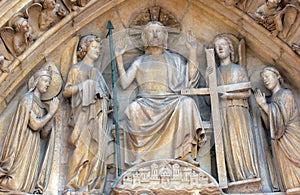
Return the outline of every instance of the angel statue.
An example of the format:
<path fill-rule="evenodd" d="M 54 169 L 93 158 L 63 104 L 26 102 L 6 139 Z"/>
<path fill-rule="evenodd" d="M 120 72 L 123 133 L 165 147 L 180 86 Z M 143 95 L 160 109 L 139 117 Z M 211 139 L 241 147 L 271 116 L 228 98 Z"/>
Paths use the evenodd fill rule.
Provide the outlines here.
<path fill-rule="evenodd" d="M 14 193 L 18 192 L 35 193 L 43 194 L 47 187 L 51 168 L 54 148 L 54 143 L 53 118 L 58 109 L 59 103 L 58 97 L 50 101 L 49 111 L 41 100 L 42 95 L 47 93 L 48 89 L 51 84 L 52 72 L 50 68 L 52 66 L 48 63 L 41 69 L 34 74 L 29 81 L 29 90 L 21 99 L 7 131 L 1 155 L 0 168 L 0 191 L 3 192 Z M 40 148 L 45 145 L 47 147 Z"/>
<path fill-rule="evenodd" d="M 70 98 L 71 106 L 71 111 L 69 125 L 72 131 L 69 141 L 72 148 L 72 152 L 69 158 L 67 181 L 65 194 L 80 192 L 86 192 L 96 194 L 102 194 L 104 187 L 107 167 L 106 160 L 108 140 L 108 117 L 109 95 L 109 90 L 101 73 L 94 65 L 100 54 L 100 38 L 94 35 L 88 35 L 81 38 L 79 43 L 77 55 L 81 60 L 70 68 L 63 94 L 64 98 Z"/>
<path fill-rule="evenodd" d="M 14 16 L 9 22 L 9 26 L 1 29 L 1 36 L 5 44 L 13 55 L 19 55 L 27 49 L 28 47 L 37 37 L 32 31 L 31 27 L 28 22 L 28 19 L 25 18 L 22 13 L 19 13 Z"/>
<path fill-rule="evenodd" d="M 233 92 L 225 92 L 221 94 L 220 99 L 221 99 L 220 103 L 221 121 L 224 138 L 225 154 L 228 175 L 231 182 L 253 179 L 258 177 L 258 171 L 252 126 L 251 123 L 251 118 L 249 110 L 248 100 L 250 96 L 250 88 Z M 239 64 L 234 64 L 234 48 L 231 40 L 228 36 L 221 34 L 216 37 L 214 41 L 214 47 L 218 62 L 219 63 L 217 75 L 218 83 L 220 85 L 237 84 L 241 84 L 249 81 L 247 70 Z"/>

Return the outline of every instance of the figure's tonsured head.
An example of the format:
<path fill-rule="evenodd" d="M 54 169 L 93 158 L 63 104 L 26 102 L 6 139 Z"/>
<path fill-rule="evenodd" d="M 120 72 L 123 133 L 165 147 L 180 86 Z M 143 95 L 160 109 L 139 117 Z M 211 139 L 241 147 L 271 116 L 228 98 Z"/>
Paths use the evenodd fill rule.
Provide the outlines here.
<path fill-rule="evenodd" d="M 267 89 L 271 90 L 272 91 L 279 83 L 280 85 L 284 82 L 278 70 L 274 67 L 268 66 L 267 68 L 266 66 L 260 74 Z"/>
<path fill-rule="evenodd" d="M 152 21 L 148 23 L 144 28 L 141 35 L 144 46 L 146 48 L 150 46 L 159 47 L 166 49 L 167 47 L 168 32 L 165 26 L 161 23 L 157 21 Z"/>
<path fill-rule="evenodd" d="M 77 54 L 78 58 L 82 59 L 87 55 L 94 60 L 95 60 L 99 57 L 100 53 L 100 43 L 101 39 L 95 35 L 88 35 L 81 38 L 78 49 Z"/>

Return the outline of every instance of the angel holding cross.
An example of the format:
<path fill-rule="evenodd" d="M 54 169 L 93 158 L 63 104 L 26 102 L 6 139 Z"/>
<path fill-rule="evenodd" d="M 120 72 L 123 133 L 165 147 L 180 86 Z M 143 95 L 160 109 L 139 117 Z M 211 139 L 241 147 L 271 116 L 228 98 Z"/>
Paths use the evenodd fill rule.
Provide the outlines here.
<path fill-rule="evenodd" d="M 250 96 L 250 90 L 248 89 L 231 92 L 225 92 L 220 95 L 220 108 L 222 129 L 223 133 L 224 147 L 227 171 L 231 182 L 257 178 L 258 176 L 258 171 L 254 144 L 254 140 L 252 132 L 251 119 L 249 111 L 248 99 Z M 217 73 L 218 85 L 223 85 L 245 83 L 249 81 L 246 69 L 241 65 L 233 63 L 234 49 L 231 41 L 228 37 L 221 35 L 214 40 L 214 47 L 219 61 L 219 65 Z"/>

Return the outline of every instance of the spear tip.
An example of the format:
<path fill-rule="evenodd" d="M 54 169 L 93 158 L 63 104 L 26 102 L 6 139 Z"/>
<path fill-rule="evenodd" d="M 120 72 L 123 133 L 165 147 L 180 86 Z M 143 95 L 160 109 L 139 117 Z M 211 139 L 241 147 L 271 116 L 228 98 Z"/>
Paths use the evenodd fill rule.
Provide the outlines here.
<path fill-rule="evenodd" d="M 107 29 L 110 29 L 108 30 L 113 29 L 114 29 L 114 28 L 111 21 L 109 20 L 107 24 Z"/>

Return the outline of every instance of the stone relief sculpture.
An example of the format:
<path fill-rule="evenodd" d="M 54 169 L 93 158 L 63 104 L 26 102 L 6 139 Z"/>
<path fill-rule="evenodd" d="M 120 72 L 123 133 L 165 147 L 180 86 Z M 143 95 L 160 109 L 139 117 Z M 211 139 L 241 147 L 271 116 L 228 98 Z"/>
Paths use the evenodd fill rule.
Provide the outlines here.
<path fill-rule="evenodd" d="M 73 11 L 78 11 L 80 7 L 82 7 L 86 6 L 89 2 L 91 0 L 63 0 L 64 3 L 70 12 Z"/>
<path fill-rule="evenodd" d="M 126 46 L 123 40 L 119 40 L 116 47 L 116 54 L 117 66 L 120 77 L 120 84 L 124 90 L 133 82 L 137 82 L 138 88 L 138 96 L 126 109 L 125 113 L 126 117 L 125 138 L 126 149 L 125 160 L 129 165 L 134 165 L 146 161 L 156 159 L 179 159 L 187 161 L 195 165 L 199 164 L 195 159 L 198 144 L 205 140 L 205 133 L 202 125 L 199 111 L 195 102 L 192 98 L 178 94 L 181 89 L 195 86 L 200 76 L 197 66 L 193 63 L 197 62 L 196 55 L 196 41 L 190 31 L 189 40 L 186 44 L 190 52 L 189 61 L 187 65 L 184 59 L 180 55 L 166 51 L 167 43 L 168 33 L 165 27 L 159 22 L 154 21 L 148 23 L 144 28 L 142 32 L 142 40 L 144 44 L 145 54 L 135 59 L 127 71 L 124 70 L 122 54 L 126 51 Z"/>
<path fill-rule="evenodd" d="M 250 91 L 248 89 L 235 92 L 226 92 L 220 95 L 220 104 L 221 120 L 224 138 L 225 156 L 228 175 L 231 182 L 239 181 L 256 178 L 258 177 L 256 154 L 250 116 L 249 110 L 248 99 L 250 95 Z M 235 84 L 249 81 L 246 69 L 242 66 L 238 64 L 234 64 L 232 61 L 234 56 L 234 51 L 232 43 L 230 39 L 223 35 L 219 35 L 214 41 L 215 52 L 216 52 L 220 65 L 217 73 L 218 81 L 218 85 Z"/>
<path fill-rule="evenodd" d="M 300 194 L 300 150 L 299 146 L 300 140 L 300 134 L 299 129 L 300 125 L 299 114 L 299 110 L 295 98 L 290 90 L 282 88 L 283 80 L 278 70 L 273 67 L 265 67 L 261 73 L 262 78 L 266 87 L 272 92 L 272 97 L 268 103 L 265 96 L 259 89 L 255 92 L 255 98 L 260 108 L 265 126 L 270 132 L 274 164 L 277 170 L 277 174 L 281 180 L 281 186 L 282 190 L 286 190 L 288 194 Z"/>
<path fill-rule="evenodd" d="M 26 10 L 27 12 L 29 22 L 31 25 L 35 34 L 39 35 L 44 32 L 56 23 L 67 14 L 67 11 L 58 3 L 54 0 L 43 0 L 39 3 L 34 3 Z"/>
<path fill-rule="evenodd" d="M 52 73 L 49 64 L 46 64 L 45 66 L 34 74 L 29 81 L 29 90 L 21 99 L 7 132 L 1 155 L 0 172 L 0 191 L 14 193 L 13 191 L 32 193 L 44 193 L 47 186 L 52 164 L 54 141 L 54 134 L 52 120 L 59 106 L 59 100 L 55 97 L 50 103 L 49 111 L 46 109 L 44 104 L 41 100 L 42 94 L 46 93 L 51 82 Z M 45 148 L 42 148 L 42 139 L 47 139 L 48 141 Z"/>
<path fill-rule="evenodd" d="M 226 6 L 240 5 L 238 6 L 241 7 L 242 10 L 246 11 L 249 6 L 251 5 L 251 1 L 247 0 L 222 0 L 224 1 Z"/>
<path fill-rule="evenodd" d="M 5 44 L 13 55 L 19 55 L 37 38 L 35 34 L 33 34 L 32 29 L 28 22 L 28 19 L 24 17 L 22 13 L 19 13 L 14 16 L 9 22 L 9 26 L 5 27 L 1 29 L 1 36 Z"/>
<path fill-rule="evenodd" d="M 226 6 L 234 6 L 238 8 L 247 13 L 252 13 L 252 10 L 257 8 L 257 4 L 260 3 L 259 0 L 222 0 Z"/>
<path fill-rule="evenodd" d="M 0 54 L 0 71 L 2 72 L 6 72 L 7 73 L 9 71 L 7 67 L 4 66 L 5 64 L 6 59 L 5 59 L 4 55 Z"/>
<path fill-rule="evenodd" d="M 69 141 L 72 147 L 72 152 L 69 158 L 67 182 L 66 187 L 66 194 L 78 191 L 93 193 L 101 193 L 103 190 L 106 174 L 106 152 L 108 132 L 107 123 L 108 118 L 107 114 L 109 103 L 109 92 L 104 79 L 99 70 L 94 67 L 95 62 L 99 56 L 100 52 L 100 39 L 94 35 L 88 35 L 80 39 L 78 50 L 78 57 L 83 60 L 73 65 L 69 71 L 67 81 L 63 93 L 63 97 L 71 99 L 71 111 L 69 124 L 72 130 L 72 131 Z"/>
<path fill-rule="evenodd" d="M 277 36 L 280 32 L 280 34 L 283 38 L 287 37 L 289 33 L 291 28 L 295 21 L 297 16 L 299 7 L 297 2 L 293 3 L 287 2 L 289 1 L 277 0 L 267 0 L 266 2 L 259 7 L 257 9 L 254 15 L 254 19 L 268 30 L 272 32 L 272 33 Z"/>
<path fill-rule="evenodd" d="M 40 14 L 39 17 L 39 27 L 41 31 L 45 31 L 46 30 L 54 24 L 61 18 L 65 16 L 67 13 L 65 9 L 59 4 L 54 1 L 56 0 L 45 0 L 41 3 L 43 3 L 43 9 Z"/>
<path fill-rule="evenodd" d="M 224 93 L 229 85 L 239 84 L 249 81 L 245 66 L 250 72 L 259 70 L 263 64 L 275 59 L 280 67 L 286 61 L 299 60 L 285 45 L 289 45 L 300 55 L 299 32 L 297 28 L 299 21 L 297 0 L 269 0 L 257 9 L 256 18 L 265 27 L 281 39 L 271 40 L 269 31 L 260 31 L 259 26 L 249 18 L 263 0 L 222 0 L 210 2 L 200 1 L 148 1 L 138 4 L 133 1 L 103 1 L 78 0 L 34 0 L 26 3 L 24 8 L 22 2 L 16 3 L 12 10 L 22 10 L 25 15 L 18 14 L 7 23 L 11 10 L 0 21 L 7 26 L 0 30 L 0 82 L 2 95 L 0 97 L 0 129 L 5 126 L 3 114 L 11 115 L 10 104 L 16 104 L 14 93 L 40 61 L 42 49 L 49 46 L 47 59 L 54 59 L 61 62 L 60 70 L 67 79 L 63 95 L 69 100 L 63 101 L 63 110 L 39 130 L 40 141 L 16 141 L 19 137 L 17 131 L 20 125 L 30 132 L 34 131 L 29 122 L 22 121 L 32 116 L 25 113 L 29 109 L 43 119 L 50 113 L 40 102 L 45 99 L 35 97 L 34 90 L 23 96 L 9 128 L 1 156 L 12 154 L 16 156 L 13 162 L 5 159 L 0 161 L 0 191 L 11 194 L 30 193 L 44 193 L 50 189 L 53 194 L 61 194 L 65 187 L 67 194 L 100 194 L 109 192 L 119 194 L 154 194 L 158 193 L 181 194 L 222 194 L 221 189 L 228 193 L 241 193 L 254 188 L 249 181 L 253 179 L 263 186 L 263 173 L 255 161 L 265 156 L 255 156 L 254 143 L 258 152 L 269 151 L 267 147 L 257 147 L 257 132 L 265 128 L 275 135 L 270 141 L 273 145 L 272 151 L 274 162 L 274 170 L 282 184 L 281 191 L 287 191 L 293 194 L 298 194 L 299 183 L 298 146 L 298 109 L 295 103 L 298 99 L 299 93 L 292 93 L 281 86 L 279 77 L 280 90 L 259 106 L 264 117 L 265 127 L 259 119 L 254 126 L 260 123 L 261 127 L 256 128 L 253 141 L 248 108 L 249 90 L 243 90 Z M 131 166 L 119 179 L 113 171 L 113 166 L 106 171 L 108 146 L 107 141 L 108 129 L 108 89 L 101 74 L 95 67 L 98 61 L 106 61 L 109 57 L 97 60 L 99 39 L 92 35 L 81 39 L 77 36 L 69 42 L 74 33 L 85 34 L 91 30 L 104 34 L 103 19 L 111 17 L 116 25 L 115 33 L 129 32 L 132 45 L 139 45 L 142 41 L 140 34 L 143 26 L 144 53 L 139 47 L 125 53 L 127 43 L 118 42 L 116 50 L 120 83 L 129 92 L 133 87 L 131 83 L 137 83 L 138 95 L 123 113 L 123 106 L 119 115 L 126 119 L 126 125 L 122 126 L 121 137 L 126 145 L 126 163 Z M 211 89 L 220 94 L 223 126 L 226 132 L 235 131 L 239 133 L 225 133 L 226 161 L 230 175 L 226 187 L 220 187 L 214 179 L 220 171 L 217 161 L 217 150 L 208 143 L 209 160 L 198 161 L 202 151 L 198 151 L 198 159 L 195 160 L 197 149 L 206 140 L 198 108 L 192 98 L 183 95 L 182 88 L 194 90 L 199 89 L 203 96 L 211 96 Z M 198 88 L 199 74 L 196 63 L 205 64 L 204 49 L 210 38 L 223 29 L 222 22 L 224 30 L 249 40 L 249 44 L 241 46 L 249 49 L 239 61 L 229 60 L 229 67 L 219 66 L 219 84 L 215 88 Z M 189 33 L 186 53 L 190 54 L 188 60 L 170 51 L 183 51 L 184 41 L 180 35 L 183 29 L 200 28 L 197 37 L 204 44 L 198 44 L 197 60 L 195 38 Z M 57 134 L 56 143 L 58 162 L 51 162 L 53 147 L 53 127 L 58 127 L 55 131 L 61 133 L 62 137 Z M 25 156 L 21 162 L 17 150 L 11 145 L 38 153 L 38 157 Z M 280 77 L 280 73 L 273 69 L 266 69 L 262 75 L 269 86 L 268 76 Z M 214 130 L 215 126 L 211 121 L 204 121 L 208 136 L 216 134 Z M 230 58 L 222 59 L 226 49 L 219 49 L 216 56 L 222 63 Z M 48 171 L 51 166 L 56 175 L 52 182 L 43 177 L 50 175 Z M 37 143 L 44 142 L 48 148 L 35 149 L 31 142 Z M 209 163 L 208 173 L 195 166 Z M 43 91 L 37 85 L 43 76 L 30 79 L 37 82 L 35 90 Z M 82 61 L 77 63 L 76 51 L 78 44 Z M 295 67 L 290 65 L 285 68 L 287 77 Z M 38 49 L 34 51 L 30 47 L 35 39 L 44 34 L 33 46 Z M 119 183 L 110 190 L 110 185 L 117 177 Z M 257 118 L 261 119 L 260 111 L 255 103 L 254 111 L 258 113 Z M 70 131 L 64 131 L 70 116 Z M 128 102 L 129 93 L 124 93 L 124 101 Z M 221 1 L 236 7 L 224 7 Z M 51 83 L 47 90 L 54 85 L 53 73 Z M 261 94 L 256 97 L 258 103 L 263 96 Z M 226 21 L 221 22 L 222 10 Z M 231 190 L 234 182 L 240 184 L 233 187 L 236 191 Z M 74 12 L 68 17 L 64 18 L 68 12 Z M 127 61 L 132 61 L 131 66 L 127 67 Z M 8 1 L 2 5 L 14 5 Z M 205 65 L 199 69 L 205 73 Z M 66 137 L 71 133 L 68 145 Z M 104 191 L 105 177 L 108 181 Z M 71 108 L 71 117 L 69 113 L 68 102 Z M 259 193 L 268 193 L 262 188 Z M 270 180 L 267 170 L 265 178 Z M 263 111 L 266 104 L 268 108 L 267 112 Z M 217 39 L 215 44 L 223 45 Z M 15 87 L 13 80 L 18 77 Z M 294 81 L 295 77 L 289 77 L 290 81 Z M 170 43 L 167 50 L 167 37 Z M 34 169 L 38 163 L 41 168 Z M 62 23 L 54 26 L 63 18 Z M 148 21 L 159 21 L 163 24 L 152 22 Z M 253 35 L 262 35 L 258 39 Z M 271 49 L 262 52 L 265 47 Z M 31 182 L 31 187 L 24 186 Z M 118 94 L 124 92 L 119 88 Z M 232 28 L 240 24 L 239 28 Z M 1 139 L 4 132 L 0 132 Z M 14 163 L 21 163 L 17 167 Z M 200 95 L 196 93 L 187 95 Z M 92 16 L 90 21 L 87 16 Z M 63 170 L 69 164 L 68 169 Z M 129 166 L 123 166 L 124 170 Z"/>
<path fill-rule="evenodd" d="M 134 194 L 138 192 L 140 194 L 170 194 L 171 191 L 173 195 L 174 194 L 190 194 L 213 195 L 220 195 L 221 193 L 218 184 L 215 179 L 200 168 L 179 160 L 169 159 L 165 160 L 157 160 L 145 162 L 131 168 L 127 171 L 121 176 L 120 181 L 114 188 L 111 194 L 115 195 L 118 194 Z M 197 188 L 197 186 L 201 186 L 201 188 Z"/>
<path fill-rule="evenodd" d="M 300 40 L 296 41 L 296 42 L 292 44 L 292 48 L 299 56 L 300 54 Z"/>
<path fill-rule="evenodd" d="M 8 52 L 1 38 L 0 39 L 0 71 L 3 73 L 4 72 L 8 73 L 9 71 L 8 66 L 11 62 L 13 60 L 13 56 Z"/>
<path fill-rule="evenodd" d="M 258 23 L 262 24 L 267 30 L 271 31 L 275 31 L 275 35 L 277 35 L 279 31 L 279 26 L 282 26 L 281 22 L 279 21 L 278 14 L 282 9 L 281 4 L 280 5 L 281 0 L 267 0 L 266 2 L 259 7 L 258 8 L 256 11 L 254 16 Z"/>

